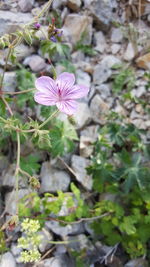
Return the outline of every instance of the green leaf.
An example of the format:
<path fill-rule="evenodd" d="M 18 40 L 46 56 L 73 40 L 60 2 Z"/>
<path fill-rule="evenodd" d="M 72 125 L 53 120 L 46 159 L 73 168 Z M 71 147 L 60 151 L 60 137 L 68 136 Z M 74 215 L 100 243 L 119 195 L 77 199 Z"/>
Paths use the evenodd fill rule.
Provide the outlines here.
<path fill-rule="evenodd" d="M 20 165 L 21 169 L 30 174 L 31 175 L 32 175 L 38 172 L 40 168 L 40 164 L 38 163 L 39 159 L 40 158 L 36 155 L 30 155 L 26 157 L 25 158 L 21 157 Z"/>

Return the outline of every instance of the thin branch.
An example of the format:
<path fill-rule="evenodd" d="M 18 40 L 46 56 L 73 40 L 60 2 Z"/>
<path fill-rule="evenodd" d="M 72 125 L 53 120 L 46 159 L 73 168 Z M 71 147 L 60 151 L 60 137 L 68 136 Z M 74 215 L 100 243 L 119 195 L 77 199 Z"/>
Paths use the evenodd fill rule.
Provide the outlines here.
<path fill-rule="evenodd" d="M 1 98 L 8 110 L 11 116 L 13 116 L 13 112 L 11 108 L 6 100 L 2 95 Z"/>
<path fill-rule="evenodd" d="M 6 94 L 12 95 L 16 95 L 30 92 L 35 90 L 35 88 L 31 88 L 31 89 L 24 90 L 16 92 L 5 91 L 1 91 L 2 96 L 3 95 L 5 94 L 8 95 Z"/>

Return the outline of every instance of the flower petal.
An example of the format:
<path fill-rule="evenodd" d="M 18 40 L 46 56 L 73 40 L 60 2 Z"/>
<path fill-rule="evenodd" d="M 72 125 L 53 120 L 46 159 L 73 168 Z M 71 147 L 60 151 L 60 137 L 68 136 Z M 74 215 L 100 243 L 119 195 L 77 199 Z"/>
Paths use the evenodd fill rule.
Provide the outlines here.
<path fill-rule="evenodd" d="M 36 89 L 41 92 L 48 94 L 49 92 L 50 91 L 57 94 L 57 87 L 55 81 L 51 78 L 47 76 L 41 76 L 41 77 L 36 79 L 35 84 Z"/>
<path fill-rule="evenodd" d="M 55 105 L 56 105 L 56 101 L 52 98 L 51 97 L 51 96 L 41 92 L 37 91 L 34 95 L 34 99 L 37 103 L 48 106 Z"/>
<path fill-rule="evenodd" d="M 56 103 L 57 108 L 61 111 L 69 115 L 71 115 L 75 113 L 77 109 L 77 102 L 73 100 L 69 100 L 67 101 L 61 101 Z"/>
<path fill-rule="evenodd" d="M 72 87 L 73 86 L 75 82 L 75 78 L 74 74 L 68 73 L 69 72 L 65 72 L 61 74 L 60 74 L 56 80 L 56 85 L 57 83 L 58 89 L 60 89 L 62 91 Z"/>
<path fill-rule="evenodd" d="M 71 99 L 76 99 L 81 98 L 87 95 L 89 91 L 89 88 L 87 86 L 81 85 L 74 85 L 73 87 L 69 89 L 64 91 L 63 96 L 64 100 Z"/>

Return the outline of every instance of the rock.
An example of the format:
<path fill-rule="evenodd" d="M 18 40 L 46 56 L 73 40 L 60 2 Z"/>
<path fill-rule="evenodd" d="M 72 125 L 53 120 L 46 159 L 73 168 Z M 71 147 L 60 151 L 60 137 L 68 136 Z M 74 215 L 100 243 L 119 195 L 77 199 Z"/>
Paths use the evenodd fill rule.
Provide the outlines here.
<path fill-rule="evenodd" d="M 80 143 L 79 147 L 80 151 L 80 156 L 86 158 L 90 157 L 92 154 L 94 148 L 93 145 L 93 138 L 84 136 L 81 136 L 80 139 Z"/>
<path fill-rule="evenodd" d="M 18 61 L 22 61 L 24 58 L 28 57 L 34 52 L 34 48 L 32 47 L 30 47 L 24 44 L 19 44 L 21 45 L 18 45 L 15 49 L 16 56 Z"/>
<path fill-rule="evenodd" d="M 42 253 L 49 249 L 49 248 L 53 245 L 49 242 L 53 240 L 53 235 L 48 231 L 44 228 L 43 227 L 42 231 L 38 232 L 39 235 L 42 236 L 42 237 L 39 247 L 40 252 Z"/>
<path fill-rule="evenodd" d="M 113 55 L 117 54 L 120 50 L 121 49 L 121 45 L 119 44 L 113 44 L 111 47 L 111 51 Z"/>
<path fill-rule="evenodd" d="M 95 44 L 96 42 L 95 50 L 96 50 L 101 53 L 103 53 L 105 51 L 106 47 L 106 43 L 105 34 L 104 36 L 103 32 L 99 31 L 94 34 Z"/>
<path fill-rule="evenodd" d="M 88 16 L 84 15 L 74 14 L 69 14 L 66 18 L 63 29 L 64 34 L 64 38 L 69 42 L 70 42 L 74 45 L 80 40 L 84 32 L 85 33 L 86 33 L 85 37 L 83 41 L 84 44 L 91 44 L 92 36 L 92 18 Z"/>
<path fill-rule="evenodd" d="M 71 234 L 71 235 L 75 235 L 83 232 L 84 230 L 83 224 L 82 223 L 74 224 L 68 224 L 64 226 L 61 226 L 59 223 L 59 222 L 51 220 L 52 221 L 46 221 L 45 226 L 55 234 L 60 236 L 63 237 L 67 236 Z"/>
<path fill-rule="evenodd" d="M 1 24 L 0 31 L 0 36 L 7 33 L 11 33 L 17 30 L 18 29 L 20 29 L 21 25 L 29 23 L 32 19 L 33 18 L 31 14 L 27 13 L 28 14 L 19 13 L 21 12 L 14 13 L 10 11 L 4 11 L 0 10 L 0 26 Z"/>
<path fill-rule="evenodd" d="M 135 51 L 133 47 L 132 43 L 128 43 L 126 50 L 124 54 L 124 60 L 129 61 L 131 61 L 135 56 Z"/>
<path fill-rule="evenodd" d="M 111 22 L 116 20 L 115 16 L 115 12 L 117 7 L 117 3 L 116 0 L 100 0 L 102 1 L 96 0 L 84 0 L 85 7 L 90 10 L 91 13 L 95 21 L 97 28 L 103 31 L 107 31 L 109 28 Z"/>
<path fill-rule="evenodd" d="M 11 247 L 11 251 L 14 256 L 15 257 L 19 257 L 22 250 L 22 248 L 18 247 L 17 244 L 13 243 L 12 243 Z"/>
<path fill-rule="evenodd" d="M 130 261 L 123 266 L 125 267 L 148 267 L 148 264 L 146 260 L 142 258 L 137 258 L 139 259 L 135 259 Z"/>
<path fill-rule="evenodd" d="M 148 53 L 144 55 L 137 58 L 136 61 L 136 65 L 140 68 L 148 70 L 150 70 L 150 53 Z"/>
<path fill-rule="evenodd" d="M 133 89 L 131 92 L 132 96 L 138 97 L 138 98 L 142 96 L 146 93 L 146 89 L 145 86 L 140 86 L 136 89 Z"/>
<path fill-rule="evenodd" d="M 120 28 L 113 28 L 112 30 L 111 37 L 111 41 L 114 43 L 121 43 L 123 40 L 123 34 Z"/>
<path fill-rule="evenodd" d="M 0 173 L 1 173 L 8 167 L 9 163 L 8 157 L 3 155 L 0 155 Z"/>
<path fill-rule="evenodd" d="M 44 162 L 42 165 L 40 176 L 41 178 L 41 186 L 40 191 L 41 193 L 50 192 L 56 192 L 59 190 L 66 191 L 68 188 L 70 181 L 70 177 L 67 172 L 55 169 L 56 168 L 52 168 L 49 162 Z"/>
<path fill-rule="evenodd" d="M 18 3 L 19 6 L 22 12 L 26 12 L 31 11 L 32 8 L 34 3 L 34 0 L 20 0 Z"/>
<path fill-rule="evenodd" d="M 2 187 L 13 188 L 15 185 L 16 180 L 15 171 L 16 167 L 15 164 L 11 164 L 7 170 L 5 170 L 5 174 L 4 172 L 0 179 L 0 183 L 2 186 Z M 19 187 L 25 187 L 27 186 L 27 182 L 25 178 L 25 181 L 24 178 L 21 176 L 19 176 Z"/>
<path fill-rule="evenodd" d="M 124 108 L 119 102 L 117 99 L 116 104 L 113 110 L 113 111 L 123 116 L 127 116 L 127 112 Z"/>
<path fill-rule="evenodd" d="M 62 254 L 62 255 L 57 256 L 49 258 L 50 259 L 46 259 L 37 264 L 36 263 L 36 267 L 75 267 L 74 263 L 66 254 Z"/>
<path fill-rule="evenodd" d="M 82 234 L 74 236 L 68 236 L 64 237 L 65 242 L 66 241 L 70 241 L 69 242 L 67 245 L 67 248 L 68 246 L 71 250 L 78 251 L 78 252 L 83 250 L 85 249 L 94 248 L 94 247 L 89 240 L 86 235 Z"/>
<path fill-rule="evenodd" d="M 83 157 L 90 157 L 92 153 L 94 148 L 93 144 L 96 140 L 98 136 L 98 128 L 100 127 L 93 125 L 95 126 L 90 126 L 88 127 L 84 130 L 80 132 L 80 143 L 79 147 L 80 151 L 80 156 Z"/>
<path fill-rule="evenodd" d="M 147 126 L 144 120 L 140 118 L 136 118 L 138 119 L 132 119 L 132 123 L 139 129 L 144 129 L 144 131 L 147 127 Z"/>
<path fill-rule="evenodd" d="M 98 85 L 102 84 L 102 83 L 107 81 L 108 79 L 112 74 L 112 73 L 111 69 L 108 69 L 108 68 L 105 64 L 101 63 L 97 65 L 96 65 L 94 69 L 93 78 L 94 84 Z"/>
<path fill-rule="evenodd" d="M 80 9 L 81 4 L 81 0 L 68 0 L 67 2 L 67 6 L 72 10 L 76 12 L 77 11 Z"/>
<path fill-rule="evenodd" d="M 79 69 L 76 71 L 77 80 L 76 78 L 77 84 L 82 85 L 84 85 L 88 87 L 89 88 L 90 88 L 91 82 L 91 78 L 89 74 Z"/>
<path fill-rule="evenodd" d="M 105 125 L 106 120 L 106 116 L 109 112 L 110 108 L 108 104 L 102 100 L 102 98 L 98 95 L 96 94 L 93 98 L 90 105 L 91 114 L 92 114 L 93 121 L 97 122 L 103 125 L 104 123 Z"/>
<path fill-rule="evenodd" d="M 17 204 L 16 201 L 16 192 L 14 191 L 10 192 L 5 194 L 5 202 L 6 212 L 12 215 L 16 215 Z M 31 191 L 27 189 L 20 189 L 18 193 L 18 198 L 21 199 L 25 196 L 29 194 L 30 192 L 31 194 Z"/>
<path fill-rule="evenodd" d="M 90 160 L 84 158 L 80 156 L 74 155 L 73 155 L 71 159 L 71 166 L 73 170 L 74 171 L 76 176 L 74 177 L 78 180 L 77 181 L 81 183 L 83 187 L 84 187 L 88 190 L 91 190 L 92 188 L 93 183 L 92 176 L 87 174 L 87 170 L 86 169 L 90 164 Z"/>
<path fill-rule="evenodd" d="M 91 115 L 90 110 L 87 104 L 88 103 L 80 102 L 78 104 L 78 108 L 76 113 L 75 113 L 74 117 L 76 124 L 76 129 L 80 129 L 84 127 L 86 125 L 91 121 Z"/>
<path fill-rule="evenodd" d="M 71 54 L 72 62 L 75 63 L 79 62 L 79 65 L 81 61 L 85 61 L 85 56 L 83 52 L 78 50 L 79 51 L 76 51 Z"/>
<path fill-rule="evenodd" d="M 106 55 L 99 64 L 95 66 L 94 70 L 93 77 L 94 84 L 99 85 L 107 81 L 110 76 L 111 78 L 112 73 L 111 69 L 114 65 L 119 64 L 121 64 L 121 61 L 119 59 L 112 55 L 107 55 L 107 57 Z"/>
<path fill-rule="evenodd" d="M 96 92 L 98 92 L 104 100 L 105 99 L 106 99 L 111 96 L 111 91 L 110 84 L 102 84 L 98 86 L 96 86 Z"/>
<path fill-rule="evenodd" d="M 8 91 L 13 92 L 15 91 L 17 85 L 16 78 L 16 73 L 12 71 L 10 72 L 6 72 L 4 78 L 3 86 L 2 90 L 4 91 Z"/>
<path fill-rule="evenodd" d="M 16 267 L 16 264 L 15 259 L 12 254 L 13 253 L 7 252 L 5 253 L 1 256 L 0 263 L 0 267 Z"/>
<path fill-rule="evenodd" d="M 24 62 L 22 63 L 25 65 L 29 65 L 29 66 L 33 72 L 38 72 L 42 71 L 46 68 L 46 64 L 44 59 L 38 55 L 33 55 L 31 56 L 26 58 Z"/>

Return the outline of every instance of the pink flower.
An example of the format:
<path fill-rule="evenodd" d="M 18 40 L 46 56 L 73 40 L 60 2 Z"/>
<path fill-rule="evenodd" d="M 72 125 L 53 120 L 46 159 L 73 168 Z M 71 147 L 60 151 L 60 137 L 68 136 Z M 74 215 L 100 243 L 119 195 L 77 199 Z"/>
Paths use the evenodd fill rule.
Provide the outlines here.
<path fill-rule="evenodd" d="M 81 98 L 87 95 L 89 90 L 90 89 L 83 85 L 74 85 L 75 81 L 75 75 L 67 72 L 64 72 L 58 76 L 56 80 L 54 80 L 51 78 L 47 76 L 43 76 L 39 78 L 35 81 L 35 86 L 37 90 L 34 96 L 35 101 L 40 104 L 48 106 L 56 105 L 59 110 L 69 115 L 71 115 L 75 113 L 77 109 L 77 104 L 76 99 Z"/>

